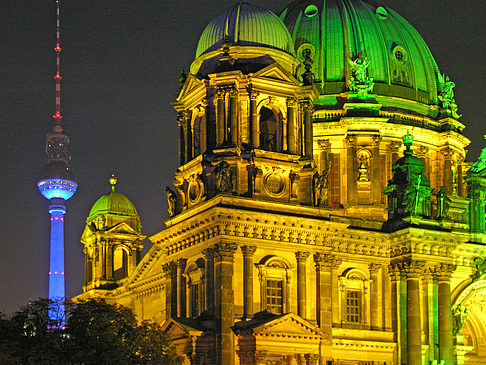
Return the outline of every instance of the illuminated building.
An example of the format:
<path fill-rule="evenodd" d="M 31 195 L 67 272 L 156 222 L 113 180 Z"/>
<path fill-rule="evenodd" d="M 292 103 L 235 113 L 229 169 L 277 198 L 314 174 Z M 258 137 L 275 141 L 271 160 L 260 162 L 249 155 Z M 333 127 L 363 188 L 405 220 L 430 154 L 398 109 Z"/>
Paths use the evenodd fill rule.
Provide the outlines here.
<path fill-rule="evenodd" d="M 173 105 L 178 113 L 180 167 L 175 173 L 174 190 L 167 188 L 170 218 L 165 222 L 167 228 L 149 238 L 154 245 L 135 268 L 127 266 L 126 276 L 116 281 L 113 268 L 104 272 L 103 281 L 110 277 L 109 289 L 94 271 L 115 259 L 87 255 L 86 284 L 78 299 L 98 296 L 131 307 L 141 320 L 152 319 L 163 325 L 187 364 L 418 364 L 443 361 L 447 364 L 479 364 L 486 358 L 486 285 L 484 196 L 486 192 L 486 151 L 473 166 L 465 161 L 468 140 L 462 133 L 464 128 L 454 99 L 453 82 L 441 72 L 419 32 L 393 10 L 365 0 L 294 1 L 277 16 L 265 9 L 241 2 L 218 14 L 202 32 L 189 75 L 181 75 L 181 89 Z M 104 251 L 110 255 L 121 241 L 106 238 Z M 96 231 L 89 218 L 82 241 L 91 250 L 84 236 Z"/>
<path fill-rule="evenodd" d="M 54 77 L 56 84 L 56 112 L 53 116 L 54 124 L 53 130 L 46 135 L 46 152 L 48 156 L 48 161 L 39 172 L 37 186 L 42 195 L 50 201 L 49 212 L 51 216 L 49 280 L 49 299 L 56 301 L 65 299 L 64 258 L 64 215 L 67 211 L 63 201 L 70 199 L 76 191 L 77 187 L 75 174 L 69 164 L 71 159 L 68 149 L 69 145 L 69 138 L 62 133 L 60 106 L 60 83 L 61 79 L 60 72 L 60 50 L 59 1 L 57 1 L 57 43 L 55 48 L 57 64 L 57 71 Z M 55 320 L 64 317 L 64 313 L 49 313 L 51 319 Z M 65 309 L 60 305 L 61 311 Z"/>

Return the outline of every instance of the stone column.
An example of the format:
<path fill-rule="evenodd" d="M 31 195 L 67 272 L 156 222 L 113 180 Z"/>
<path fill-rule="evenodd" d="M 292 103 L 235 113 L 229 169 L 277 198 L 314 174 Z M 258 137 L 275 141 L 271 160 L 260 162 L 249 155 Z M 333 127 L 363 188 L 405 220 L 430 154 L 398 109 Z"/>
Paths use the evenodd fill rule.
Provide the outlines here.
<path fill-rule="evenodd" d="M 295 254 L 297 262 L 297 293 L 298 315 L 304 318 L 306 318 L 306 261 L 310 254 L 307 252 L 298 251 Z"/>
<path fill-rule="evenodd" d="M 431 363 L 438 358 L 435 347 L 434 330 L 434 306 L 433 302 L 434 294 L 434 279 L 431 270 L 427 267 L 422 276 L 422 308 L 423 312 L 422 325 L 422 329 L 424 341 L 424 345 L 428 345 L 428 353 L 425 359 L 426 363 Z"/>
<path fill-rule="evenodd" d="M 317 322 L 324 335 L 321 345 L 321 364 L 325 364 L 327 360 L 332 362 L 332 289 L 331 272 L 334 259 L 332 255 L 317 253 L 314 257 L 316 273 L 316 287 L 317 309 Z"/>
<path fill-rule="evenodd" d="M 192 129 L 190 115 L 188 111 L 184 111 L 184 118 L 185 138 L 185 163 L 189 162 L 192 158 L 192 149 L 193 145 L 192 140 Z"/>
<path fill-rule="evenodd" d="M 259 129 L 259 125 L 257 109 L 257 100 L 259 95 L 258 91 L 251 89 L 249 92 L 250 100 L 251 128 L 251 143 L 254 148 L 259 148 L 260 142 Z"/>
<path fill-rule="evenodd" d="M 382 266 L 381 264 L 370 263 L 368 267 L 369 267 L 370 276 L 371 280 L 370 297 L 370 326 L 372 330 L 379 330 L 383 329 L 382 312 L 381 314 L 382 303 L 382 299 L 380 291 L 379 272 Z"/>
<path fill-rule="evenodd" d="M 172 287 L 171 283 L 172 277 L 171 263 L 167 263 L 163 265 L 162 264 L 162 269 L 164 277 L 165 283 L 166 306 L 165 319 L 169 319 L 171 317 L 172 313 L 171 297 Z"/>
<path fill-rule="evenodd" d="M 219 354 L 217 361 L 217 365 L 230 365 L 234 364 L 234 356 L 235 350 L 233 340 L 233 332 L 231 328 L 234 323 L 234 301 L 233 278 L 233 270 L 234 254 L 237 248 L 236 244 L 221 243 L 214 246 L 215 262 L 215 310 L 217 341 L 217 351 Z"/>
<path fill-rule="evenodd" d="M 356 173 L 357 169 L 356 152 L 356 144 L 357 140 L 356 136 L 352 135 L 348 135 L 346 138 L 347 158 L 347 205 L 352 206 L 357 204 L 357 190 Z"/>
<path fill-rule="evenodd" d="M 457 190 L 458 196 L 462 197 L 466 197 L 463 180 L 463 166 L 464 158 L 461 156 L 457 158 Z"/>
<path fill-rule="evenodd" d="M 241 248 L 243 255 L 244 260 L 243 267 L 243 281 L 244 303 L 244 318 L 252 318 L 254 313 L 253 306 L 253 256 L 256 250 L 256 246 L 242 246 Z"/>
<path fill-rule="evenodd" d="M 441 264 L 435 268 L 434 273 L 437 279 L 438 291 L 438 307 L 439 341 L 439 361 L 444 361 L 445 364 L 454 364 L 454 358 L 453 335 L 451 303 L 450 282 L 452 274 L 456 270 L 456 265 L 446 264 Z"/>
<path fill-rule="evenodd" d="M 305 153 L 305 157 L 313 159 L 313 116 L 314 106 L 310 100 L 306 100 L 301 103 L 303 109 L 304 115 L 304 139 L 305 147 L 304 149 Z"/>
<path fill-rule="evenodd" d="M 453 191 L 453 184 L 452 163 L 452 159 L 454 152 L 451 147 L 448 147 L 441 150 L 441 152 L 444 157 L 443 171 L 444 175 L 443 182 L 445 189 L 446 194 L 452 195 Z"/>
<path fill-rule="evenodd" d="M 239 133 L 238 128 L 239 123 L 238 122 L 238 91 L 235 87 L 230 90 L 229 95 L 230 93 L 230 107 L 231 129 L 231 143 L 234 147 L 238 145 L 238 137 Z"/>
<path fill-rule="evenodd" d="M 407 286 L 407 365 L 422 365 L 422 360 L 421 326 L 420 319 L 421 307 L 420 300 L 419 283 L 420 277 L 425 265 L 425 261 L 409 261 L 401 263 L 401 266 L 406 276 Z"/>
<path fill-rule="evenodd" d="M 339 259 L 333 258 L 332 262 L 331 273 L 331 296 L 332 314 L 332 318 L 333 326 L 338 326 L 341 321 L 339 314 L 339 293 L 338 274 L 338 270 L 343 260 Z"/>
<path fill-rule="evenodd" d="M 183 112 L 179 112 L 178 114 L 177 121 L 179 129 L 179 147 L 178 151 L 179 159 L 179 165 L 184 165 L 186 161 L 185 158 L 185 139 L 186 137 L 184 131 L 184 124 L 185 120 L 184 119 Z"/>
<path fill-rule="evenodd" d="M 187 259 L 180 258 L 177 263 L 177 295 L 178 299 L 177 312 L 177 317 L 186 317 L 186 278 L 183 276 L 187 261 Z"/>
<path fill-rule="evenodd" d="M 205 307 L 207 312 L 209 316 L 214 316 L 214 252 L 213 248 L 208 248 L 203 250 L 203 253 L 205 257 L 205 278 L 206 282 L 205 289 L 206 290 L 205 297 Z"/>
<path fill-rule="evenodd" d="M 391 325 L 394 335 L 394 339 L 397 343 L 397 357 L 394 362 L 397 364 L 407 364 L 406 338 L 405 336 L 405 330 L 402 326 L 401 309 L 401 304 L 402 298 L 401 287 L 402 275 L 399 264 L 389 264 L 388 271 L 390 276 L 391 286 Z"/>
<path fill-rule="evenodd" d="M 113 280 L 114 278 L 113 271 L 114 259 L 114 255 L 113 242 L 107 242 L 106 247 L 106 279 L 109 280 Z"/>
<path fill-rule="evenodd" d="M 225 91 L 223 88 L 219 88 L 216 92 L 215 96 L 216 102 L 216 144 L 218 147 L 223 145 L 226 136 L 225 131 L 225 101 L 224 99 L 225 95 Z"/>
<path fill-rule="evenodd" d="M 381 185 L 380 149 L 381 137 L 379 136 L 373 136 L 372 161 L 372 179 L 373 189 L 372 187 L 373 204 L 381 205 L 382 190 Z"/>
<path fill-rule="evenodd" d="M 391 156 L 392 164 L 394 164 L 400 157 L 399 152 L 402 145 L 402 143 L 397 141 L 392 141 L 391 144 Z"/>
<path fill-rule="evenodd" d="M 296 135 L 295 111 L 296 102 L 296 98 L 287 98 L 287 140 L 288 152 L 292 154 L 300 154 L 297 146 Z"/>

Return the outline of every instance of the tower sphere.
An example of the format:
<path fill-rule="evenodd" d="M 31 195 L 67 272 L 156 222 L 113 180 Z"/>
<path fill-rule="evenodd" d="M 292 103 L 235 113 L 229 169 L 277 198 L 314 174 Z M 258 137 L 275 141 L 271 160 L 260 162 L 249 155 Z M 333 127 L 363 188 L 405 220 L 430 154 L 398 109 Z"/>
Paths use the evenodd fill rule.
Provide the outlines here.
<path fill-rule="evenodd" d="M 74 172 L 67 162 L 52 160 L 42 167 L 39 173 L 37 185 L 41 193 L 46 199 L 50 200 L 54 198 L 59 198 L 65 200 L 70 199 L 75 193 L 77 188 L 76 177 Z"/>
<path fill-rule="evenodd" d="M 287 29 L 280 19 L 272 12 L 263 8 L 243 2 L 240 2 L 235 5 L 228 8 L 223 11 L 218 15 L 207 25 L 202 34 L 198 43 L 196 54 L 196 58 L 205 53 L 220 49 L 224 42 L 229 42 L 234 45 L 239 46 L 254 46 L 278 49 L 293 54 L 293 45 L 291 37 Z"/>
<path fill-rule="evenodd" d="M 347 90 L 346 80 L 350 69 L 349 62 L 360 58 L 369 60 L 367 73 L 374 83 L 374 93 L 378 95 L 397 97 L 416 101 L 426 104 L 438 104 L 438 81 L 439 69 L 428 47 L 416 29 L 406 20 L 392 9 L 364 0 L 343 0 L 321 1 L 294 1 L 281 12 L 280 16 L 292 36 L 295 51 L 298 58 L 303 59 L 303 52 L 309 48 L 314 62 L 312 70 L 317 80 L 321 82 L 321 94 L 336 94 Z"/>

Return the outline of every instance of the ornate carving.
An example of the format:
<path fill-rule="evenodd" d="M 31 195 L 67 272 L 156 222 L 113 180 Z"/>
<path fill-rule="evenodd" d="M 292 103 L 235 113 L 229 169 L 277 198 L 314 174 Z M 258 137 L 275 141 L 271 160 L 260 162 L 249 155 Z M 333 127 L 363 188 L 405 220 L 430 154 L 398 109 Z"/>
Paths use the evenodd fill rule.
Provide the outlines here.
<path fill-rule="evenodd" d="M 252 257 L 255 252 L 257 248 L 255 247 L 257 246 L 252 246 L 244 245 L 246 246 L 241 246 L 241 250 L 243 254 L 244 257 Z"/>
<path fill-rule="evenodd" d="M 172 217 L 176 215 L 177 196 L 176 193 L 167 186 L 166 187 L 165 191 L 166 190 L 168 205 L 168 211 L 169 217 Z"/>
<path fill-rule="evenodd" d="M 439 73 L 438 76 L 439 86 L 439 93 L 438 98 L 441 102 L 442 108 L 450 110 L 453 117 L 456 119 L 460 118 L 461 115 L 457 114 L 458 107 L 455 101 L 453 88 L 455 87 L 455 83 L 451 81 L 449 77 L 444 74 Z"/>
<path fill-rule="evenodd" d="M 476 266 L 476 272 L 473 277 L 473 279 L 474 281 L 486 279 L 486 260 L 482 258 L 478 257 L 474 259 L 474 262 Z"/>
<path fill-rule="evenodd" d="M 314 258 L 316 271 L 324 270 L 327 271 L 331 270 L 335 264 L 336 260 L 334 256 L 330 254 L 315 253 Z"/>
<path fill-rule="evenodd" d="M 162 265 L 162 269 L 164 277 L 167 279 L 171 277 L 172 273 L 172 263 L 166 263 Z"/>
<path fill-rule="evenodd" d="M 311 70 L 312 69 L 313 61 L 311 57 L 312 53 L 312 51 L 308 48 L 303 50 L 302 55 L 304 58 L 303 63 L 305 70 L 305 71 L 302 75 L 303 82 L 304 86 L 312 85 L 314 83 L 315 77 Z"/>
<path fill-rule="evenodd" d="M 379 135 L 374 135 L 372 138 L 373 145 L 374 147 L 378 147 L 379 145 L 382 141 L 382 137 Z"/>
<path fill-rule="evenodd" d="M 215 93 L 215 97 L 218 98 L 224 98 L 226 91 L 224 87 L 219 87 L 216 91 Z"/>
<path fill-rule="evenodd" d="M 309 252 L 297 251 L 296 253 L 295 251 L 295 256 L 298 263 L 305 263 L 307 259 L 310 255 L 310 253 Z"/>
<path fill-rule="evenodd" d="M 205 257 L 207 260 L 211 260 L 214 259 L 214 249 L 212 248 L 205 248 L 207 249 L 203 249 L 202 252 Z"/>
<path fill-rule="evenodd" d="M 329 176 L 330 166 L 323 170 L 320 175 L 317 171 L 313 177 L 313 188 L 314 206 L 318 207 L 322 205 L 327 205 L 328 201 L 329 183 Z"/>
<path fill-rule="evenodd" d="M 286 101 L 287 107 L 291 108 L 296 106 L 297 102 L 297 100 L 295 98 L 291 97 L 287 98 Z"/>
<path fill-rule="evenodd" d="M 418 149 L 415 149 L 415 153 L 417 157 L 421 158 L 425 158 L 429 150 L 430 149 L 424 146 L 420 146 Z"/>
<path fill-rule="evenodd" d="M 248 86 L 247 89 L 249 96 L 251 100 L 257 100 L 258 96 L 259 98 L 260 92 L 256 90 L 255 90 L 250 86 Z"/>
<path fill-rule="evenodd" d="M 413 260 L 409 260 L 411 261 L 407 261 L 398 263 L 398 268 L 401 274 L 405 276 L 408 279 L 415 278 L 413 279 L 418 279 L 423 272 L 425 267 L 425 261 Z"/>
<path fill-rule="evenodd" d="M 363 155 L 359 158 L 360 164 L 358 168 L 358 181 L 369 181 L 368 174 L 368 170 L 369 162 L 367 158 Z"/>
<path fill-rule="evenodd" d="M 308 111 L 313 112 L 314 110 L 314 104 L 308 99 L 306 99 L 300 102 L 300 104 L 301 106 L 304 111 Z"/>
<path fill-rule="evenodd" d="M 352 146 L 352 147 L 356 146 L 357 140 L 357 139 L 356 135 L 350 135 L 348 134 L 345 139 L 348 146 Z"/>
<path fill-rule="evenodd" d="M 464 322 L 467 320 L 468 314 L 468 308 L 465 306 L 455 306 L 452 308 L 452 312 L 453 332 L 454 336 L 458 335 L 463 326 Z"/>
<path fill-rule="evenodd" d="M 371 263 L 368 266 L 370 274 L 377 274 L 378 272 L 382 267 L 382 265 L 381 264 Z"/>
<path fill-rule="evenodd" d="M 238 91 L 236 87 L 230 87 L 229 89 L 229 93 L 230 97 L 235 98 L 239 95 Z"/>
<path fill-rule="evenodd" d="M 448 281 L 450 281 L 452 274 L 455 270 L 456 269 L 456 265 L 442 263 L 439 265 L 434 267 L 433 269 L 433 273 L 439 282 Z"/>
<path fill-rule="evenodd" d="M 234 260 L 234 255 L 236 251 L 238 246 L 236 244 L 230 243 L 219 243 L 214 246 L 214 250 L 215 258 L 219 260 L 220 261 L 233 262 Z"/>
<path fill-rule="evenodd" d="M 399 152 L 402 145 L 402 143 L 398 141 L 392 141 L 390 147 L 392 153 L 397 153 Z"/>
<path fill-rule="evenodd" d="M 454 154 L 454 150 L 452 148 L 448 147 L 441 149 L 440 151 L 446 160 L 452 160 Z"/>
<path fill-rule="evenodd" d="M 232 177 L 232 172 L 230 166 L 226 161 L 222 161 L 217 165 L 215 169 L 216 185 L 218 192 L 229 192 L 233 188 Z"/>
<path fill-rule="evenodd" d="M 367 69 L 371 62 L 367 60 L 365 55 L 362 54 L 354 60 L 349 59 L 348 61 L 351 67 L 352 73 L 349 89 L 358 93 L 358 98 L 365 98 L 369 94 L 373 92 L 374 83 L 372 78 L 367 76 Z"/>

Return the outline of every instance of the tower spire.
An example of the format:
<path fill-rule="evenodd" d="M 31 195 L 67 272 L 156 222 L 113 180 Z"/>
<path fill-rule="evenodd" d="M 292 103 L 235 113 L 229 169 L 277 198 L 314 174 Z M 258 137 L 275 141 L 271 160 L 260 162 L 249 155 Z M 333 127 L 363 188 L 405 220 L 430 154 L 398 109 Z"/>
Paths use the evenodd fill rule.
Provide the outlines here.
<path fill-rule="evenodd" d="M 61 122 L 62 116 L 60 112 L 60 102 L 61 80 L 62 78 L 60 74 L 60 54 L 61 50 L 60 43 L 60 4 L 59 0 L 56 0 L 57 10 L 56 35 L 56 46 L 54 49 L 56 52 L 56 74 L 54 78 L 56 82 L 56 98 L 55 96 L 56 111 L 53 117 L 55 120 L 55 124 L 53 130 L 56 133 L 62 133 L 63 129 L 62 130 Z"/>

